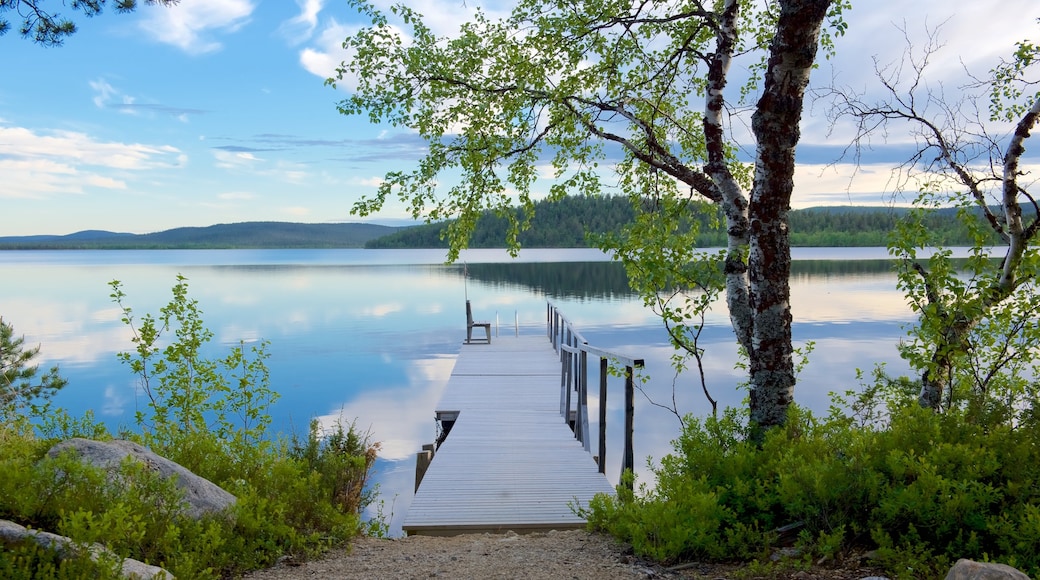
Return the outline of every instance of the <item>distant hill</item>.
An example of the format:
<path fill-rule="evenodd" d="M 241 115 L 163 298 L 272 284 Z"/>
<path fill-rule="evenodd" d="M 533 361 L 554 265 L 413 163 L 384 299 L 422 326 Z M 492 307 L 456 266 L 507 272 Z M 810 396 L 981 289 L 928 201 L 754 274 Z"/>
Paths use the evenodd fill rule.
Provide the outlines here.
<path fill-rule="evenodd" d="M 308 224 L 281 222 L 245 222 L 204 227 L 185 227 L 147 234 L 135 234 L 88 230 L 62 236 L 47 235 L 0 237 L 0 249 L 259 249 L 302 248 L 446 248 L 447 242 L 440 237 L 449 222 L 397 227 L 362 223 Z M 587 246 L 586 231 L 601 233 L 616 231 L 632 220 L 634 213 L 627 197 L 568 197 L 555 203 L 538 202 L 531 228 L 520 233 L 520 246 L 530 248 L 566 248 Z M 792 245 L 831 247 L 854 246 L 884 246 L 897 223 L 908 211 L 904 208 L 861 206 L 833 206 L 793 210 L 788 214 Z M 954 218 L 955 210 L 939 210 L 924 225 L 946 245 L 964 245 L 972 243 L 966 229 Z M 478 221 L 469 245 L 473 248 L 504 248 L 506 220 L 487 212 Z M 702 222 L 697 241 L 698 247 L 718 247 L 726 244 L 724 232 L 708 228 L 707 223 L 713 216 L 701 213 L 694 218 Z"/>
<path fill-rule="evenodd" d="M 205 227 L 187 227 L 146 234 L 134 234 L 92 230 L 83 231 L 63 236 L 47 235 L 0 237 L 0 249 L 203 249 L 360 248 L 370 240 L 393 233 L 401 228 L 362 223 L 311 224 L 280 222 L 245 222 L 230 224 L 221 224 Z"/>

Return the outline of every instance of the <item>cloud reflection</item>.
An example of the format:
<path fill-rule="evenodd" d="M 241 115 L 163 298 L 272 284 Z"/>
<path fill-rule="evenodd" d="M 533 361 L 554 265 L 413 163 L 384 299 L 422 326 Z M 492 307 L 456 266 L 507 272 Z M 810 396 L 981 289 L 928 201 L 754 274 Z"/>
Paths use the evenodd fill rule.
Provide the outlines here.
<path fill-rule="evenodd" d="M 385 386 L 379 390 L 363 392 L 353 399 L 343 403 L 338 411 L 317 417 L 324 430 L 334 429 L 337 424 L 348 425 L 356 419 L 358 427 L 371 433 L 372 438 L 381 444 L 379 456 L 386 460 L 403 460 L 413 457 L 423 444 L 432 443 L 436 435 L 434 411 L 450 376 L 455 360 L 455 356 L 440 356 L 429 359 L 410 361 L 407 376 L 407 384 L 396 386 Z"/>

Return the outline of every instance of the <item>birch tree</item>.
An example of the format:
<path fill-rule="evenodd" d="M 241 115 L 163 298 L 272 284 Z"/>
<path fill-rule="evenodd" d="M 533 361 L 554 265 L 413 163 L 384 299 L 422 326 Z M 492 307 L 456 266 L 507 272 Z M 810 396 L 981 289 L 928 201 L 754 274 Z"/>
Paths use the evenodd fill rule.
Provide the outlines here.
<path fill-rule="evenodd" d="M 833 35 L 843 32 L 846 0 L 716 1 L 520 0 L 506 18 L 494 19 L 479 10 L 451 36 L 436 35 L 416 10 L 398 3 L 385 14 L 364 0 L 351 1 L 372 24 L 346 39 L 343 46 L 354 54 L 328 83 L 357 83 L 351 94 L 339 103 L 340 112 L 415 130 L 426 142 L 429 151 L 414 169 L 389 172 L 375 195 L 354 205 L 355 214 L 370 215 L 395 196 L 408 203 L 414 217 L 434 221 L 451 218 L 449 259 L 456 259 L 480 213 L 490 209 L 513 221 L 508 243 L 515 248 L 517 232 L 530 220 L 534 196 L 595 195 L 613 191 L 629 196 L 641 215 L 623 234 L 602 240 L 628 267 L 635 285 L 652 304 L 658 291 L 720 267 L 735 338 L 748 354 L 751 422 L 762 429 L 782 424 L 795 387 L 789 295 L 790 252 L 787 222 L 805 89 L 820 46 L 831 51 Z M 700 258 L 684 225 L 691 211 L 721 208 L 729 243 L 723 253 L 708 261 L 709 269 L 687 266 Z M 663 313 L 680 343 L 690 312 L 670 307 Z M 552 168 L 547 188 L 535 186 L 544 167 Z M 515 203 L 526 209 L 519 220 L 503 210 Z M 733 69 L 739 58 L 745 68 Z"/>
<path fill-rule="evenodd" d="M 904 183 L 916 184 L 919 189 L 911 219 L 899 230 L 889 249 L 900 263 L 899 282 L 919 320 L 902 349 L 903 356 L 920 374 L 918 404 L 938 411 L 962 403 L 981 402 L 988 406 L 998 397 L 1002 414 L 1013 413 L 1017 403 L 1035 397 L 1038 366 L 1034 352 L 1040 336 L 1035 320 L 1040 314 L 1040 298 L 1035 290 L 1040 263 L 1036 240 L 1040 226 L 1035 176 L 1023 165 L 1040 113 L 1040 47 L 1028 41 L 1019 42 L 1010 58 L 992 70 L 986 80 L 969 79 L 961 97 L 948 96 L 939 85 L 927 83 L 927 69 L 940 47 L 933 36 L 915 54 L 913 45 L 902 63 L 876 69 L 886 97 L 870 103 L 846 90 L 834 91 L 838 99 L 837 116 L 857 120 L 857 145 L 873 136 L 909 128 L 917 145 L 915 154 L 900 168 Z M 959 206 L 959 218 L 974 231 L 976 241 L 965 264 L 956 267 L 947 248 L 925 256 L 924 249 L 939 244 L 921 224 L 919 216 L 937 207 Z M 1000 241 L 995 247 L 989 242 L 995 237 Z"/>

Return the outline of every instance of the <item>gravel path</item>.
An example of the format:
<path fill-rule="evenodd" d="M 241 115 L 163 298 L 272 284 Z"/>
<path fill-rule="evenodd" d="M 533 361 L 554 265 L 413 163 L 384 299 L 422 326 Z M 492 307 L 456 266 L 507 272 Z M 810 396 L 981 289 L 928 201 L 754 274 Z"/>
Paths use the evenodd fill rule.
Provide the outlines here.
<path fill-rule="evenodd" d="M 552 580 L 679 579 L 716 580 L 766 578 L 773 580 L 875 580 L 883 577 L 878 571 L 862 566 L 861 558 L 851 558 L 841 566 L 816 565 L 808 569 L 791 568 L 774 571 L 762 576 L 751 574 L 740 564 L 684 564 L 671 570 L 643 562 L 631 555 L 631 550 L 608 536 L 579 530 L 518 535 L 512 532 L 501 534 L 476 534 L 447 537 L 412 536 L 394 539 L 359 538 L 348 548 L 334 550 L 321 559 L 296 565 L 287 562 L 245 576 L 245 580 L 385 579 L 418 579 L 423 578 Z"/>
<path fill-rule="evenodd" d="M 246 580 L 294 580 L 327 578 L 344 579 L 392 578 L 397 579 L 440 578 L 521 579 L 525 580 L 554 579 L 575 579 L 600 580 L 671 577 L 636 561 L 625 547 L 607 536 L 578 531 L 519 534 L 510 532 L 503 534 L 477 534 L 446 537 L 412 536 L 394 539 L 359 538 L 348 548 L 330 552 L 323 559 L 294 565 L 284 563 L 246 576 Z"/>

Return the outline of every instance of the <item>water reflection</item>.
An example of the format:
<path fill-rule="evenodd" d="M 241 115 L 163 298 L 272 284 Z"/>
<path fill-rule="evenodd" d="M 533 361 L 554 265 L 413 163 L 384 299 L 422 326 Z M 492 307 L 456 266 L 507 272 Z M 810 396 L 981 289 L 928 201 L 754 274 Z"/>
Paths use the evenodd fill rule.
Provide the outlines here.
<path fill-rule="evenodd" d="M 578 262 L 574 263 L 518 263 L 470 264 L 466 269 L 470 278 L 495 288 L 515 288 L 520 287 L 529 291 L 557 298 L 575 298 L 593 300 L 606 300 L 632 298 L 634 294 L 629 286 L 624 267 L 618 262 Z"/>
<path fill-rule="evenodd" d="M 215 332 L 217 347 L 262 339 L 270 341 L 271 382 L 282 398 L 272 409 L 276 430 L 304 434 L 312 417 L 327 425 L 354 420 L 383 444 L 376 479 L 398 524 L 411 498 L 414 474 L 413 454 L 436 436 L 433 413 L 464 336 L 464 300 L 470 298 L 476 318 L 494 320 L 493 334 L 544 333 L 545 299 L 552 299 L 593 345 L 646 359 L 644 393 L 636 401 L 636 454 L 640 459 L 665 455 L 678 431 L 678 419 L 652 402 L 671 404 L 673 393 L 678 412 L 704 414 L 709 408 L 692 375 L 675 376 L 669 362 L 673 352 L 657 320 L 629 290 L 621 266 L 590 250 L 526 252 L 514 263 L 503 251 L 468 252 L 465 264 L 443 265 L 443 252 L 321 250 L 293 251 L 77 252 L 0 252 L 1 279 L 20 281 L 0 288 L 0 312 L 30 344 L 41 343 L 45 366 L 58 363 L 71 384 L 57 399 L 75 415 L 92 408 L 114 429 L 130 424 L 141 401 L 134 378 L 114 357 L 131 346 L 129 333 L 109 297 L 108 281 L 119 278 L 136 315 L 153 312 L 168 301 L 177 273 L 188 276 L 191 296 L 198 300 L 206 323 Z M 816 349 L 798 384 L 796 400 L 820 412 L 828 408 L 828 392 L 856 388 L 855 370 L 886 360 L 898 371 L 897 343 L 910 316 L 886 260 L 794 261 L 792 285 L 796 342 L 816 341 Z M 739 405 L 746 394 L 739 386 L 744 376 L 733 368 L 737 352 L 725 310 L 720 306 L 709 318 L 704 337 L 708 386 L 722 405 Z M 618 477 L 621 409 L 619 380 L 612 379 L 608 413 L 608 477 Z M 852 257 L 876 258 L 879 254 L 855 251 Z M 638 472 L 646 476 L 645 461 L 637 460 Z"/>

